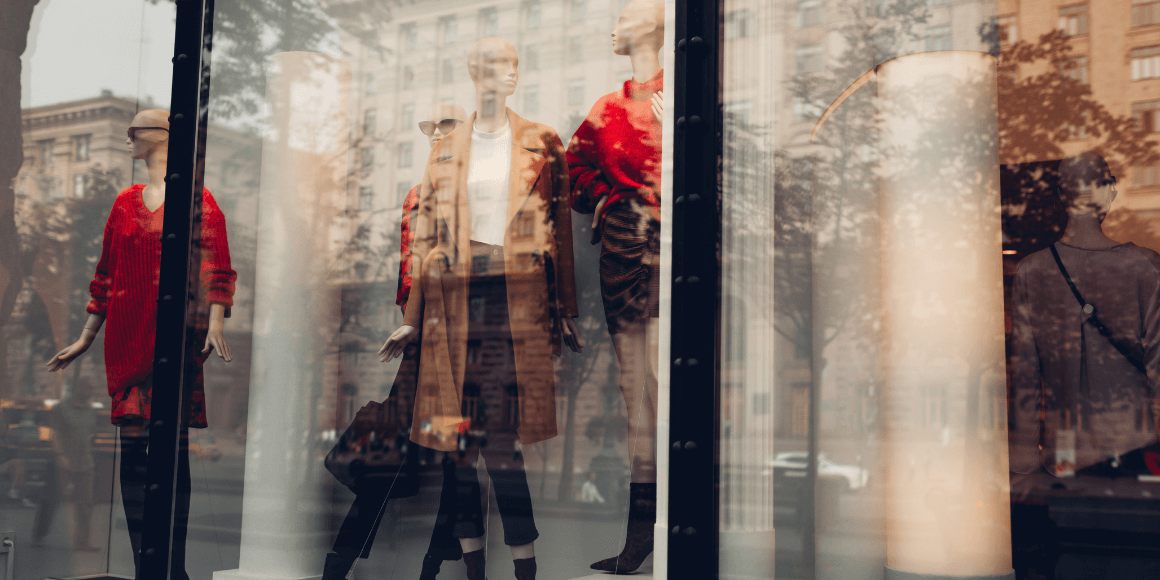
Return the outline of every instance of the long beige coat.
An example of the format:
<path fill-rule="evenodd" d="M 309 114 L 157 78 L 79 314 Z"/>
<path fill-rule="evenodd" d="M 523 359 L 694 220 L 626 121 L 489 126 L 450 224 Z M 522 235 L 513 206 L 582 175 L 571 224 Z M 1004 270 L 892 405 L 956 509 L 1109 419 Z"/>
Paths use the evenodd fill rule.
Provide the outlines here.
<path fill-rule="evenodd" d="M 506 227 L 504 235 L 504 262 L 519 401 L 519 438 L 524 445 L 545 440 L 557 435 L 552 355 L 561 353 L 561 316 L 578 316 L 574 276 L 568 168 L 562 143 L 552 128 L 523 119 L 507 109 L 512 131 L 512 150 Z M 475 114 L 442 140 L 428 159 L 419 197 L 412 256 L 413 278 L 404 323 L 422 329 L 420 365 L 411 440 L 421 445 L 447 452 L 457 448 L 457 431 L 465 420 L 461 415 L 468 332 L 468 289 L 471 263 L 469 211 L 467 185 L 472 131 Z"/>

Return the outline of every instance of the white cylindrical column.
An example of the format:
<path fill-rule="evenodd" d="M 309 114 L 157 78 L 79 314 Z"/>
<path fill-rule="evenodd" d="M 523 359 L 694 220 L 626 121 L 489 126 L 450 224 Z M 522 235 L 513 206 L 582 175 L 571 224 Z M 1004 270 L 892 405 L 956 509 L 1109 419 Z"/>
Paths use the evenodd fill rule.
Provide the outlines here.
<path fill-rule="evenodd" d="M 982 52 L 950 51 L 909 55 L 892 60 L 877 68 L 881 120 L 881 184 L 884 416 L 884 437 L 887 496 L 887 578 L 1012 578 L 1005 406 L 1005 370 L 995 58 Z"/>
<path fill-rule="evenodd" d="M 272 133 L 264 142 L 258 210 L 253 343 L 239 569 L 214 573 L 214 580 L 256 579 L 294 580 L 320 577 L 328 536 L 321 493 L 325 474 L 316 453 L 317 408 L 326 343 L 338 324 L 338 295 L 327 279 L 331 265 L 328 253 L 336 211 L 344 204 L 349 141 L 348 104 L 351 68 L 342 60 L 311 52 L 286 52 L 272 58 L 266 94 L 272 110 Z"/>

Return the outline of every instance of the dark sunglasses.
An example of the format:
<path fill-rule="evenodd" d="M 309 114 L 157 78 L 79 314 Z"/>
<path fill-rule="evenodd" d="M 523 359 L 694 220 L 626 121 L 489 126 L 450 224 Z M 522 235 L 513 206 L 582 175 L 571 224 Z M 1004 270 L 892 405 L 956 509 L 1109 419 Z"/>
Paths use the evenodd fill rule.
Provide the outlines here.
<path fill-rule="evenodd" d="M 137 131 L 154 129 L 163 130 L 169 133 L 169 129 L 160 127 L 130 127 L 127 132 L 129 140 L 135 140 Z"/>
<path fill-rule="evenodd" d="M 429 136 L 433 134 L 436 127 L 437 126 L 443 134 L 447 134 L 454 130 L 459 125 L 464 122 L 462 120 L 454 119 L 443 119 L 437 123 L 430 121 L 422 121 L 418 123 L 419 128 L 425 135 Z"/>
<path fill-rule="evenodd" d="M 1110 186 L 1115 186 L 1117 182 L 1117 178 L 1113 175 L 1105 178 L 1097 182 L 1097 187 L 1102 187 L 1112 185 Z"/>

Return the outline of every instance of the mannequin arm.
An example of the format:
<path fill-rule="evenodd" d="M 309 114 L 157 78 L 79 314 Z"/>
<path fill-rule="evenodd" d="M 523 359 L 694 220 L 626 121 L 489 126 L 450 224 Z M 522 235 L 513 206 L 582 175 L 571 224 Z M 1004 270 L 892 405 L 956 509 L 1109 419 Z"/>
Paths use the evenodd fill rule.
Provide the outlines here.
<path fill-rule="evenodd" d="M 49 373 L 64 369 L 74 360 L 86 351 L 91 345 L 104 322 L 105 318 L 104 314 L 90 313 L 79 339 L 75 342 L 59 352 L 45 365 Z"/>
<path fill-rule="evenodd" d="M 201 353 L 206 354 L 215 349 L 218 356 L 227 362 L 232 361 L 232 354 L 229 346 L 224 336 L 224 321 L 226 308 L 225 304 L 215 303 L 210 305 L 210 313 L 207 337 L 204 347 Z"/>

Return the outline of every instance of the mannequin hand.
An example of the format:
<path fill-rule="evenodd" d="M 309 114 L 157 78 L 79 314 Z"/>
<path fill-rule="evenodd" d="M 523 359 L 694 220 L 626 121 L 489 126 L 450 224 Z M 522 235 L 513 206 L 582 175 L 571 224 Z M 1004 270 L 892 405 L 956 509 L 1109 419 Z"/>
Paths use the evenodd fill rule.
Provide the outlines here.
<path fill-rule="evenodd" d="M 216 350 L 218 356 L 226 362 L 232 361 L 232 354 L 221 327 L 219 325 L 215 330 L 215 325 L 211 322 L 205 344 L 201 354 L 206 354 L 212 351 Z"/>
<path fill-rule="evenodd" d="M 96 333 L 88 330 L 84 330 L 80 339 L 59 352 L 49 361 L 44 365 L 50 373 L 67 368 L 72 361 L 87 351 L 95 337 Z"/>
<path fill-rule="evenodd" d="M 565 317 L 562 324 L 563 340 L 572 351 L 578 353 L 582 352 L 583 346 L 574 319 L 570 317 Z"/>
<path fill-rule="evenodd" d="M 409 342 L 414 338 L 416 331 L 415 327 L 407 325 L 403 325 L 390 336 L 378 352 L 381 362 L 387 362 L 397 357 L 402 356 L 404 349 Z"/>
<path fill-rule="evenodd" d="M 605 195 L 598 202 L 594 211 L 591 226 L 594 231 L 598 226 L 602 209 L 607 202 L 609 196 Z"/>
<path fill-rule="evenodd" d="M 224 315 L 225 307 L 221 304 L 211 304 L 210 311 L 207 338 L 201 354 L 205 355 L 216 349 L 218 356 L 227 362 L 232 361 L 232 354 L 229 346 L 224 337 Z"/>
<path fill-rule="evenodd" d="M 658 123 L 663 122 L 664 104 L 663 95 L 663 91 L 659 91 L 650 98 L 652 111 Z"/>

